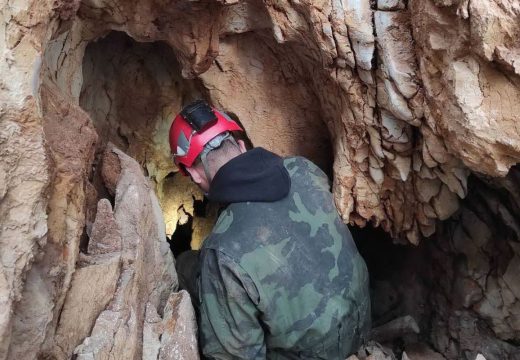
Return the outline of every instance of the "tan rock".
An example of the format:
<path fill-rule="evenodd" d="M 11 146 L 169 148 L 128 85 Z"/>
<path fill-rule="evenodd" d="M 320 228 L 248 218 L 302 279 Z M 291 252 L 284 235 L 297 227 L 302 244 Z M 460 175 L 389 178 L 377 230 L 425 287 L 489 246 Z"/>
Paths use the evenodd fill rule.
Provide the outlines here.
<path fill-rule="evenodd" d="M 200 96 L 238 115 L 254 143 L 284 155 L 306 155 L 332 174 L 334 199 L 344 221 L 357 225 L 379 224 L 397 240 L 416 243 L 434 233 L 436 222 L 454 215 L 468 192 L 469 173 L 503 177 L 520 160 L 518 43 L 520 11 L 515 1 L 417 0 L 268 2 L 237 0 L 208 2 L 98 1 L 19 1 L 2 6 L 3 31 L 0 37 L 0 219 L 0 358 L 70 357 L 71 344 L 56 344 L 58 327 L 74 323 L 69 312 L 59 313 L 75 304 L 76 278 L 89 269 L 80 248 L 96 257 L 118 251 L 121 238 L 122 271 L 113 300 L 90 327 L 92 331 L 77 350 L 78 356 L 154 356 L 158 354 L 157 341 L 145 352 L 142 345 L 143 333 L 150 335 L 176 280 L 160 213 L 166 214 L 170 234 L 180 218 L 194 215 L 194 199 L 201 200 L 201 194 L 182 184 L 171 161 L 166 134 L 173 116 L 187 102 Z M 500 244 L 497 228 L 504 227 L 506 235 L 520 233 L 516 211 L 506 202 L 520 199 L 515 176 L 491 180 L 501 187 L 482 193 L 487 202 L 478 208 L 486 207 L 500 223 L 481 224 L 463 211 L 458 219 L 467 224 L 450 233 L 451 249 L 467 256 L 467 276 L 484 291 L 483 299 L 472 310 L 486 321 L 500 339 L 518 339 L 518 304 L 514 271 L 518 253 L 506 255 L 500 269 L 494 269 L 487 252 L 513 248 L 514 238 Z M 457 358 L 459 349 L 473 349 L 476 343 L 499 344 L 490 340 L 468 341 L 472 327 L 452 326 L 446 318 L 451 338 L 438 346 Z M 95 155 L 110 141 L 138 161 L 130 166 L 109 150 L 106 162 Z M 99 222 L 94 219 L 97 197 L 110 197 L 102 185 L 101 177 L 116 198 L 113 212 L 106 200 L 99 204 Z M 137 175 L 144 168 L 153 183 L 149 186 Z M 199 244 L 204 235 L 198 229 L 193 244 Z M 93 313 L 89 315 L 80 328 L 87 329 Z M 210 227 L 211 219 L 192 221 Z M 496 198 L 494 192 L 507 191 L 508 196 Z M 140 179 L 137 191 L 129 179 Z M 490 271 L 501 275 L 487 281 Z M 135 177 L 125 175 L 125 165 Z M 507 355 L 505 344 L 497 347 Z M 151 194 L 155 189 L 160 202 Z"/>
<path fill-rule="evenodd" d="M 392 12 L 386 11 L 376 11 L 374 14 L 374 20 L 378 46 L 381 58 L 384 64 L 389 77 L 395 84 L 400 93 L 407 99 L 411 98 L 419 91 L 419 86 L 417 76 L 418 67 L 416 62 L 411 31 L 409 24 L 409 18 L 408 13 L 401 11 Z"/>
<path fill-rule="evenodd" d="M 121 175 L 117 184 L 114 215 L 115 222 L 101 204 L 102 214 L 97 218 L 103 225 L 110 224 L 113 228 L 105 232 L 105 236 L 101 236 L 99 240 L 106 241 L 108 234 L 115 234 L 117 239 L 120 231 L 122 242 L 121 253 L 122 265 L 116 289 L 107 307 L 96 317 L 91 333 L 74 351 L 79 359 L 133 358 L 142 357 L 145 350 L 148 357 L 157 350 L 143 348 L 143 330 L 150 337 L 150 324 L 153 320 L 153 314 L 158 312 L 164 302 L 177 285 L 176 274 L 173 265 L 173 258 L 165 240 L 164 224 L 158 202 L 138 164 L 119 150 L 113 148 L 121 164 Z M 148 319 L 143 322 L 146 317 L 149 312 Z"/>
<path fill-rule="evenodd" d="M 520 256 L 517 255 L 510 261 L 505 274 L 502 276 L 505 282 L 516 298 L 516 299 L 520 299 L 520 283 L 518 280 L 518 274 L 520 270 Z"/>
<path fill-rule="evenodd" d="M 71 354 L 75 347 L 79 345 L 85 337 L 89 335 L 92 326 L 99 315 L 105 308 L 114 295 L 119 277 L 120 263 L 120 252 L 109 256 L 103 255 L 92 256 L 87 259 L 88 263 L 81 268 L 77 269 L 74 273 L 61 315 L 56 334 L 56 340 L 65 355 Z"/>
<path fill-rule="evenodd" d="M 432 204 L 439 219 L 444 220 L 448 219 L 458 208 L 459 202 L 458 204 L 458 199 L 456 195 L 450 191 L 448 187 L 444 185 L 442 185 L 441 189 L 437 197 L 433 198 Z"/>
<path fill-rule="evenodd" d="M 121 230 L 115 219 L 110 202 L 106 199 L 102 199 L 98 202 L 96 218 L 92 228 L 88 248 L 88 253 L 92 255 L 105 254 L 109 253 L 120 252 L 122 245 Z"/>
<path fill-rule="evenodd" d="M 8 352 L 3 354 L 4 358 L 8 358 L 18 359 L 26 357 L 28 353 L 37 353 L 41 345 L 45 339 L 45 329 L 52 323 L 53 317 L 53 306 L 54 308 L 52 289 L 49 285 L 49 281 L 45 277 L 46 272 L 38 264 L 34 264 L 29 272 L 25 281 L 23 295 L 21 299 L 14 308 L 14 314 L 12 322 L 12 331 L 1 338 L 11 343 Z"/>
<path fill-rule="evenodd" d="M 162 325 L 163 331 L 161 337 L 161 346 L 158 359 L 163 360 L 171 359 L 188 360 L 199 360 L 197 336 L 197 325 L 195 315 L 189 294 L 183 290 L 170 296 L 164 310 L 164 319 Z"/>
<path fill-rule="evenodd" d="M 143 327 L 143 351 L 142 356 L 143 360 L 157 360 L 159 352 L 161 347 L 161 343 L 160 339 L 162 327 L 161 324 L 162 319 L 157 313 L 156 309 L 152 304 L 148 303 L 146 307 L 145 316 Z"/>
<path fill-rule="evenodd" d="M 114 196 L 115 194 L 116 188 L 121 172 L 121 166 L 117 157 L 117 155 L 112 152 L 109 146 L 105 151 L 102 161 L 102 168 L 101 172 L 104 183 L 111 195 Z"/>
<path fill-rule="evenodd" d="M 473 355 L 479 353 L 488 358 L 515 358 L 518 348 L 502 340 L 518 339 L 520 335 L 520 325 L 517 320 L 520 312 L 517 290 L 518 286 L 517 276 L 520 250 L 516 240 L 515 226 L 510 226 L 508 218 L 500 216 L 501 208 L 508 208 L 509 212 L 518 213 L 516 202 L 517 190 L 509 185 L 509 180 L 514 179 L 518 176 L 518 168 L 514 167 L 507 178 L 488 183 L 475 179 L 471 180 L 473 186 L 478 185 L 478 192 L 468 194 L 468 198 L 463 204 L 461 210 L 454 219 L 446 222 L 442 232 L 435 234 L 433 238 L 437 246 L 444 249 L 449 255 L 434 266 L 443 266 L 446 275 L 443 279 L 443 288 L 433 300 L 436 311 L 450 318 L 446 327 L 441 322 L 433 322 L 434 346 L 448 358 L 457 357 L 460 351 L 471 351 Z M 482 328 L 483 324 L 493 330 L 492 334 Z M 494 254 L 486 251 L 491 247 L 497 250 Z M 454 339 L 461 345 L 453 348 Z M 450 264 L 455 258 L 464 260 Z M 450 299 L 445 304 L 442 299 Z M 494 259 L 501 259 L 497 264 Z"/>
<path fill-rule="evenodd" d="M 415 344 L 407 345 L 404 352 L 403 351 L 402 360 L 445 360 L 445 357 L 440 354 L 432 349 L 424 343 L 417 343 Z"/>
<path fill-rule="evenodd" d="M 377 6 L 379 10 L 391 10 L 404 9 L 405 5 L 403 0 L 378 0 L 377 2 Z"/>
<path fill-rule="evenodd" d="M 372 70 L 372 59 L 375 47 L 374 40 L 372 22 L 372 11 L 370 7 L 370 2 L 366 1 L 347 0 L 345 3 L 345 19 L 347 26 L 349 29 L 349 36 L 352 42 L 357 66 L 364 70 Z"/>
<path fill-rule="evenodd" d="M 415 41 L 422 44 L 419 57 L 424 59 L 421 74 L 426 91 L 426 101 L 436 120 L 436 125 L 451 152 L 473 170 L 503 176 L 514 161 L 510 155 L 517 152 L 519 137 L 517 130 L 508 126 L 515 117 L 510 111 L 517 113 L 516 105 L 510 104 L 510 100 L 518 90 L 517 81 L 508 82 L 487 62 L 481 59 L 492 59 L 495 48 L 502 46 L 506 42 L 501 33 L 518 34 L 518 11 L 507 1 L 501 2 L 502 6 L 488 1 L 475 3 L 457 13 L 457 9 L 438 8 L 434 1 L 410 1 L 410 12 L 428 14 L 427 16 L 411 16 Z M 468 52 L 463 39 L 469 37 L 478 46 Z M 429 61 L 441 49 L 448 49 L 437 59 L 435 65 Z M 512 52 L 518 45 L 507 44 L 507 48 Z M 496 113 L 497 108 L 508 110 Z M 464 57 L 457 57 L 458 53 L 464 53 Z M 500 133 L 508 127 L 510 131 Z M 447 67 L 450 71 L 440 72 Z M 454 134 L 468 134 L 462 137 Z M 470 2 L 460 2 L 466 5 Z M 432 33 L 429 29 L 435 29 Z"/>

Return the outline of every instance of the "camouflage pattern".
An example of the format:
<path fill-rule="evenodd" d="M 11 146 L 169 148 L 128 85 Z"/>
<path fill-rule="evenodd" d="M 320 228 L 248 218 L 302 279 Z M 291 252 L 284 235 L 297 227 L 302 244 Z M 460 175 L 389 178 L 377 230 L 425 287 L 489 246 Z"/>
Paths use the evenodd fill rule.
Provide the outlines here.
<path fill-rule="evenodd" d="M 334 205 L 327 177 L 318 167 L 303 157 L 286 158 L 283 162 L 291 177 L 291 191 L 285 199 L 270 203 L 233 203 L 222 212 L 212 233 L 205 241 L 201 250 L 201 274 L 199 286 L 201 343 L 204 355 L 213 359 L 344 359 L 363 342 L 370 328 L 370 306 L 366 265 L 357 250 L 348 229 L 341 221 Z"/>

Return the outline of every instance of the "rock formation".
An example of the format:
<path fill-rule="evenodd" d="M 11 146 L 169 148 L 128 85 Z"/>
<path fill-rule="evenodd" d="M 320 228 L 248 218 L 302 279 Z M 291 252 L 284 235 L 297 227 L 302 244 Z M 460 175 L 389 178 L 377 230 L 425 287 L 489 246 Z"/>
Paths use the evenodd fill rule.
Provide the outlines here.
<path fill-rule="evenodd" d="M 435 274 L 432 301 L 437 312 L 433 317 L 432 338 L 434 343 L 439 350 L 450 358 L 456 358 L 460 353 L 476 355 L 477 350 L 485 354 L 487 359 L 520 359 L 520 354 L 517 341 L 520 335 L 520 284 L 517 277 L 520 272 L 520 228 L 517 223 L 520 218 L 520 169 L 515 166 L 506 177 L 498 180 L 474 179 L 470 182 L 470 192 L 459 213 L 447 222 L 443 223 L 431 243 L 433 257 L 431 274 Z"/>
<path fill-rule="evenodd" d="M 518 278 L 514 276 L 518 263 L 516 171 L 505 177 L 520 159 L 520 42 L 520 4 L 514 0 L 362 0 L 295 1 L 223 0 L 161 2 L 152 0 L 5 0 L 1 2 L 0 67 L 0 359 L 48 357 L 54 358 L 85 357 L 165 358 L 169 348 L 188 353 L 194 349 L 175 342 L 188 337 L 194 319 L 184 311 L 178 319 L 174 307 L 189 308 L 185 293 L 175 293 L 175 275 L 165 241 L 162 216 L 152 190 L 158 194 L 169 234 L 192 218 L 197 244 L 215 216 L 210 210 L 204 218 L 195 214 L 203 195 L 180 180 L 170 160 L 166 132 L 172 117 L 188 100 L 202 97 L 239 117 L 253 143 L 284 155 L 299 154 L 311 158 L 331 175 L 336 203 L 344 221 L 356 226 L 378 225 L 400 243 L 430 242 L 441 249 L 432 253 L 432 264 L 446 264 L 449 259 L 466 259 L 462 265 L 435 268 L 448 274 L 436 286 L 438 311 L 430 340 L 441 353 L 453 359 L 475 351 L 477 342 L 489 344 L 487 358 L 497 358 L 520 341 Z M 474 172 L 482 180 L 470 189 L 467 178 Z M 462 203 L 470 191 L 481 198 Z M 463 292 L 453 301 L 450 286 Z M 111 141 L 122 151 L 104 150 Z M 147 184 L 141 172 L 145 171 L 153 183 Z M 114 337 L 99 338 L 106 331 Z"/>

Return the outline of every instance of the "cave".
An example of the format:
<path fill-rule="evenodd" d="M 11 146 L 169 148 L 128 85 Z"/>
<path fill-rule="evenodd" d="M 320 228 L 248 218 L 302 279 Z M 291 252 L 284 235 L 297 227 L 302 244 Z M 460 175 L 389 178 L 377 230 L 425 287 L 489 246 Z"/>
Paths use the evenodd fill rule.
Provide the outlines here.
<path fill-rule="evenodd" d="M 8 91 L 0 111 L 0 206 L 3 221 L 0 237 L 0 319 L 0 359 L 36 358 L 55 359 L 131 358 L 171 359 L 173 349 L 190 359 L 198 359 L 195 315 L 188 295 L 179 290 L 174 258 L 184 251 L 199 248 L 216 220 L 219 211 L 171 162 L 167 133 L 173 116 L 189 101 L 202 98 L 240 119 L 252 143 L 285 156 L 302 155 L 312 160 L 329 176 L 335 203 L 369 269 L 374 328 L 405 316 L 413 317 L 417 327 L 382 344 L 399 359 L 519 359 L 520 349 L 520 167 L 520 132 L 518 128 L 520 77 L 517 60 L 520 12 L 513 6 L 484 2 L 420 0 L 270 3 L 252 0 L 206 2 L 180 1 L 170 4 L 146 1 L 43 1 L 38 4 L 23 0 L 5 9 L 11 19 L 1 40 L 4 50 L 2 89 Z"/>
<path fill-rule="evenodd" d="M 216 209 L 207 209 L 207 216 L 195 216 L 196 206 L 206 206 L 201 192 L 189 180 L 178 173 L 171 161 L 167 132 L 174 115 L 189 101 L 211 97 L 201 79 L 184 79 L 178 62 L 172 49 L 163 42 L 141 43 L 120 32 L 112 32 L 86 46 L 83 62 L 83 85 L 80 93 L 79 104 L 90 116 L 100 140 L 98 153 L 102 152 L 103 146 L 110 142 L 137 160 L 153 182 L 165 217 L 167 236 L 172 237 L 171 243 L 176 255 L 180 251 L 174 247 L 175 240 L 172 236 L 179 227 L 178 239 L 191 237 L 192 248 L 197 249 L 216 218 Z M 320 123 L 316 124 L 318 110 L 309 108 L 319 108 L 314 95 L 289 83 L 286 91 L 304 94 L 299 101 L 303 108 L 278 109 L 282 106 L 273 105 L 274 110 L 266 110 L 264 130 L 260 131 L 259 124 L 249 124 L 251 120 L 246 120 L 246 130 L 258 134 L 251 141 L 270 148 L 278 149 L 282 155 L 304 155 L 317 162 L 330 176 L 332 169 L 332 157 L 328 132 L 319 129 Z M 272 62 L 278 59 L 267 53 L 264 62 L 274 67 L 265 72 L 270 76 L 279 76 Z M 246 35 L 239 40 L 246 44 L 262 42 L 251 41 L 252 35 Z M 265 89 L 266 102 L 272 103 L 275 95 Z M 235 116 L 242 109 L 225 109 Z M 100 187 L 99 191 L 106 193 L 102 188 L 102 181 L 93 181 Z M 281 117 L 291 111 L 295 112 L 286 120 Z M 291 124 L 292 118 L 300 118 L 299 124 Z M 244 48 L 239 49 L 249 55 L 252 49 Z M 300 131 L 299 136 L 292 136 L 294 131 Z M 253 68 L 264 65 L 258 61 Z M 252 69 L 244 68 L 245 74 Z M 100 178 L 95 171 L 94 178 Z M 275 111 L 283 111 L 279 116 Z M 178 245 L 186 250 L 186 245 Z M 202 214 L 206 209 L 199 209 Z M 296 142 L 289 139 L 298 138 Z"/>

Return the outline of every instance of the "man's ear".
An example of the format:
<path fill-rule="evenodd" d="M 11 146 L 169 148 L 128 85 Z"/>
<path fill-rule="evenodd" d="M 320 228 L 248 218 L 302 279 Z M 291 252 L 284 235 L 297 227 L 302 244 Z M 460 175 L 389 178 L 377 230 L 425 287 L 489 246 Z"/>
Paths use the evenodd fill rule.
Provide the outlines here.
<path fill-rule="evenodd" d="M 238 140 L 237 143 L 238 141 L 239 148 L 241 153 L 245 153 L 247 150 L 245 143 L 243 140 Z"/>
<path fill-rule="evenodd" d="M 202 175 L 201 173 L 200 173 L 198 168 L 194 167 L 187 167 L 186 170 L 190 175 L 193 182 L 194 182 L 197 184 L 201 184 L 202 180 L 203 182 Z"/>

